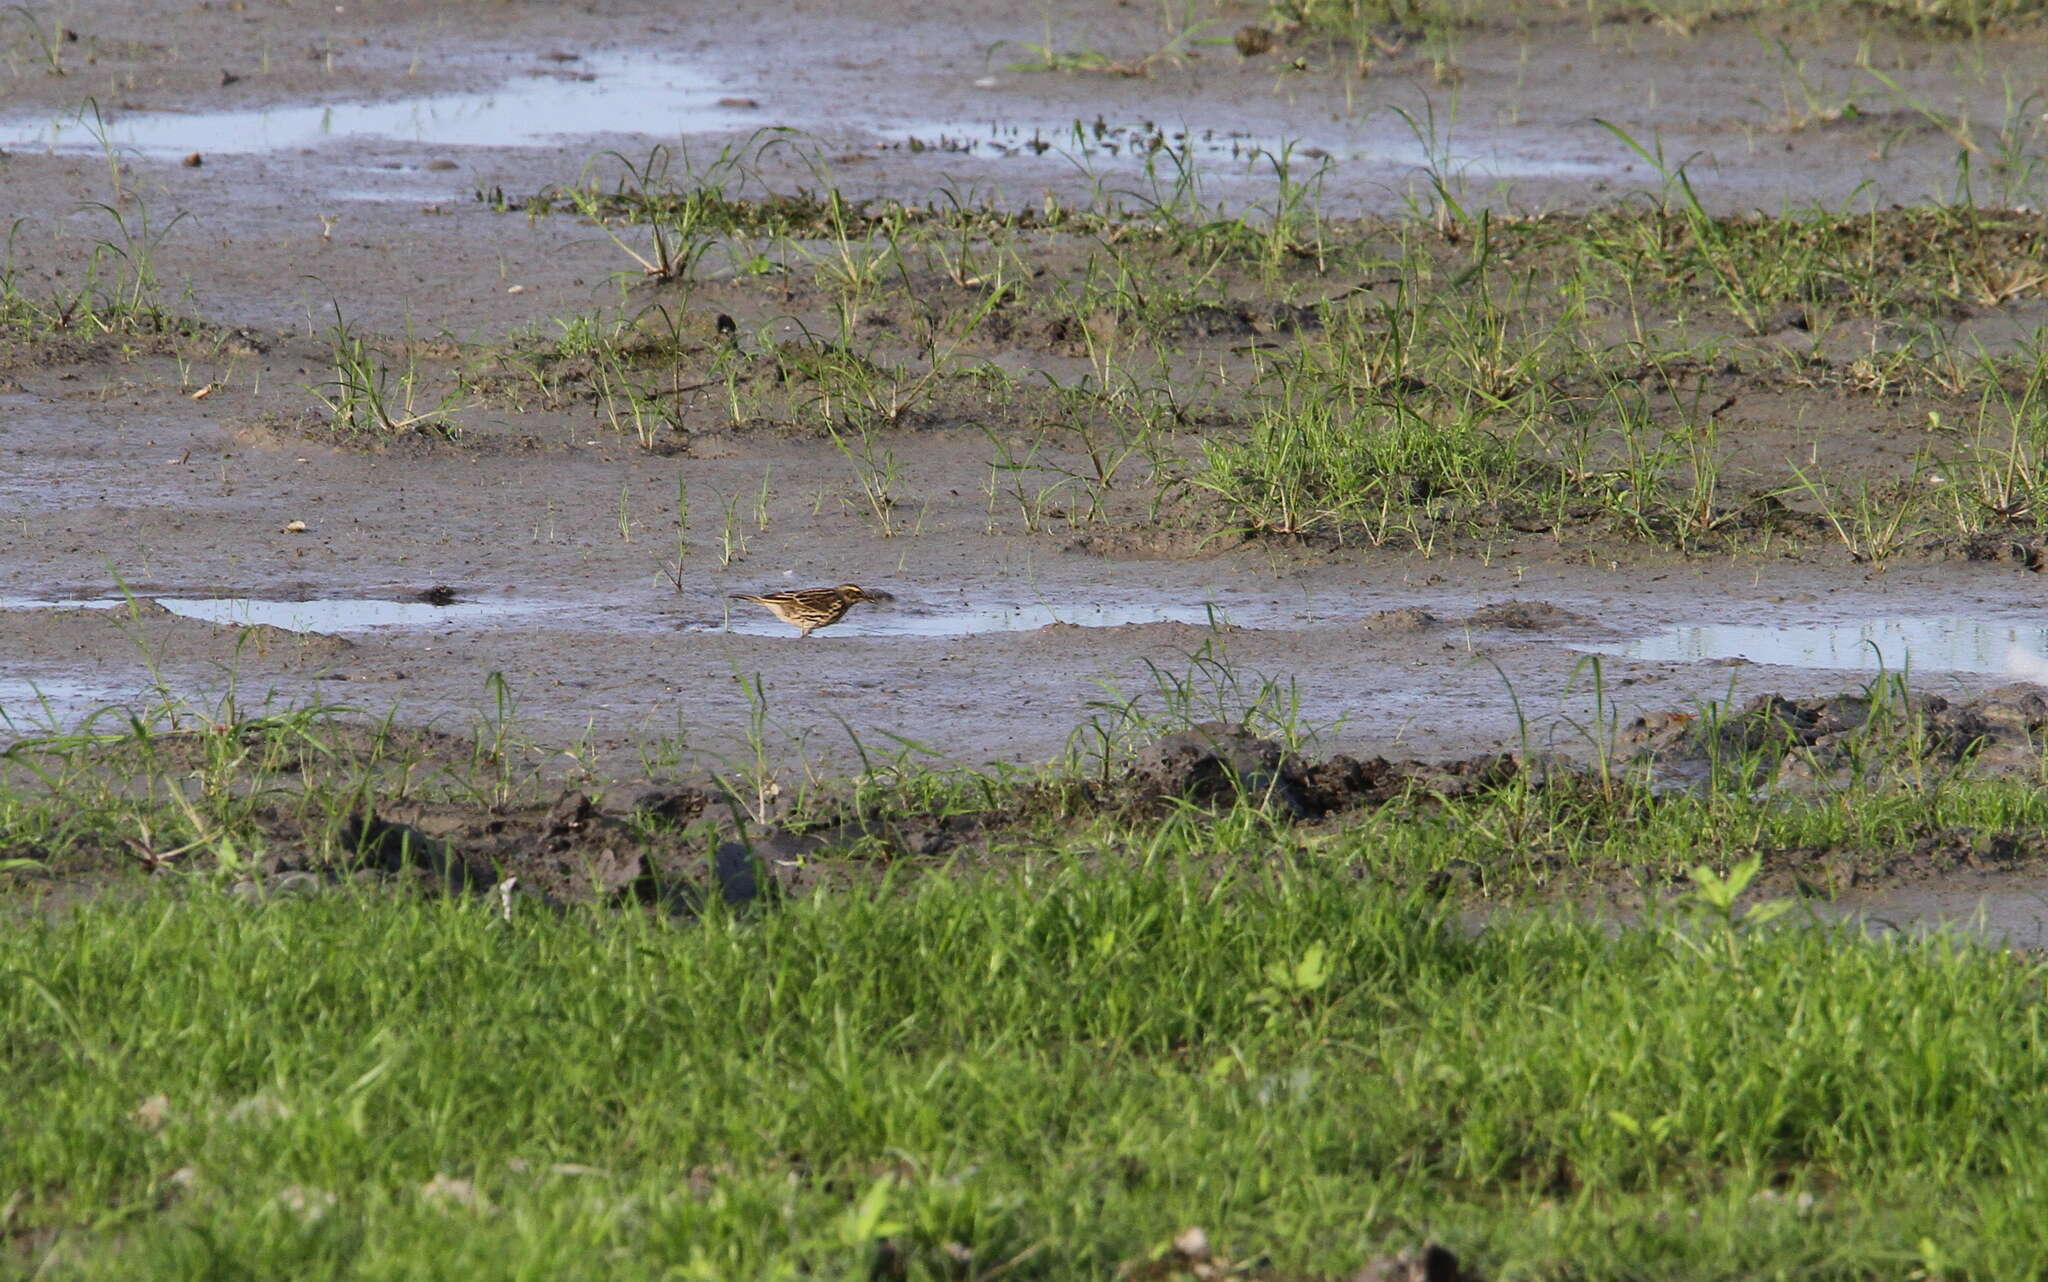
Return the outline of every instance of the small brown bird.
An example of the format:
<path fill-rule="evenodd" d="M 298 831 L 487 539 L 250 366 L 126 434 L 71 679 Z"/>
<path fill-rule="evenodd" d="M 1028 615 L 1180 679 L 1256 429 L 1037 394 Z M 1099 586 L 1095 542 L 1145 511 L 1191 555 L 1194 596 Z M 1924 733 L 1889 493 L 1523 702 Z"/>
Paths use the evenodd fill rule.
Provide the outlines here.
<path fill-rule="evenodd" d="M 796 589 L 760 595 L 734 594 L 732 598 L 761 605 L 782 621 L 798 628 L 800 637 L 807 637 L 813 630 L 837 624 L 855 603 L 887 599 L 886 594 L 871 592 L 853 584 L 843 584 L 836 587 Z"/>

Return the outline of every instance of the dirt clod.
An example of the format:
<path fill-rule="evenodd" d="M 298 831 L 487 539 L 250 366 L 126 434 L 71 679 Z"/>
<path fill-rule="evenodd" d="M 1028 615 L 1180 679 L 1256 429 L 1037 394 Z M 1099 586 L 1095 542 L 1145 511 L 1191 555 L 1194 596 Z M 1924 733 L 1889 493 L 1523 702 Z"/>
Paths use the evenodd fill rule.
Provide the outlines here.
<path fill-rule="evenodd" d="M 2037 573 L 2048 570 L 2048 540 L 2037 534 L 2020 535 L 1994 534 L 1978 536 L 1963 542 L 1955 550 L 1966 560 L 1978 562 L 2006 563 Z"/>
<path fill-rule="evenodd" d="M 1380 611 L 1369 616 L 1361 622 L 1361 627 L 1368 632 L 1392 635 L 1402 635 L 1427 631 L 1442 624 L 1440 618 L 1426 609 L 1411 606 Z"/>
<path fill-rule="evenodd" d="M 734 837 L 709 845 L 701 830 L 646 830 L 582 791 L 566 790 L 547 805 L 494 810 L 454 804 L 410 807 L 401 820 L 371 814 L 351 821 L 341 834 L 341 847 L 357 852 L 357 867 L 375 876 L 410 880 L 425 888 L 483 895 L 509 882 L 548 905 L 588 903 L 646 906 L 687 918 L 701 910 L 709 894 L 732 906 L 771 902 L 804 888 L 811 878 L 810 860 L 832 844 L 821 836 L 791 833 L 774 827 L 736 829 Z M 698 788 L 668 787 L 645 790 L 633 798 L 636 810 L 650 814 L 657 805 L 678 816 L 702 814 L 710 793 Z M 287 857 L 265 882 L 250 885 L 247 896 L 261 899 L 285 892 L 284 879 L 314 875 Z"/>
<path fill-rule="evenodd" d="M 1547 631 L 1594 626 L 1594 621 L 1582 615 L 1550 603 L 1511 600 L 1480 608 L 1469 617 L 1466 622 L 1473 627 L 1498 628 L 1520 631 Z"/>
<path fill-rule="evenodd" d="M 1364 806 L 1382 805 L 1416 791 L 1447 798 L 1464 796 L 1511 779 L 1521 768 L 1511 756 L 1489 756 L 1439 764 L 1374 758 L 1362 761 L 1340 753 L 1314 762 L 1289 752 L 1276 742 L 1224 722 L 1206 722 L 1156 740 L 1135 754 L 1128 776 L 1129 791 L 1140 806 L 1175 798 L 1207 805 L 1229 804 L 1240 799 L 1257 802 L 1298 819 L 1312 819 Z"/>
<path fill-rule="evenodd" d="M 625 809 L 630 813 L 639 813 L 676 823 L 684 823 L 701 818 L 726 801 L 727 793 L 715 781 L 707 776 L 691 780 L 651 780 L 625 794 Z"/>
<path fill-rule="evenodd" d="M 372 814 L 351 821 L 342 833 L 341 846 L 357 851 L 365 866 L 391 875 L 416 875 L 431 878 L 453 889 L 479 892 L 496 883 L 491 868 L 474 863 L 458 854 L 450 843 L 435 838 L 413 825 L 385 821 Z"/>
<path fill-rule="evenodd" d="M 1298 816 L 1309 813 L 1283 767 L 1287 756 L 1277 742 L 1255 736 L 1243 728 L 1212 720 L 1166 736 L 1140 749 L 1133 762 L 1129 778 L 1136 794 L 1145 801 L 1180 799 L 1206 804 L 1227 803 L 1239 797 L 1259 797 Z"/>
<path fill-rule="evenodd" d="M 1762 783 L 1813 784 L 1871 771 L 1918 771 L 1931 766 L 1991 777 L 2036 778 L 2043 771 L 2042 736 L 2048 729 L 2048 689 L 2024 683 L 2005 686 L 1959 702 L 1934 694 L 1898 692 L 1883 682 L 1861 691 L 1803 700 L 1762 694 L 1728 716 L 1665 714 L 1639 718 L 1621 732 L 1620 741 L 1666 772 L 1701 774 L 1717 766 L 1746 771 Z"/>

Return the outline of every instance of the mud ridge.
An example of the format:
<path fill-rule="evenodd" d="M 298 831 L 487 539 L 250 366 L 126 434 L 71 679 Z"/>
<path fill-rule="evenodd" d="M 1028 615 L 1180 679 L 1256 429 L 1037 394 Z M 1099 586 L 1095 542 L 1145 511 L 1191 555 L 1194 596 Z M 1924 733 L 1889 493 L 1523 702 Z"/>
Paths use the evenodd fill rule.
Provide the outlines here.
<path fill-rule="evenodd" d="M 1897 678 L 1885 678 L 1860 691 L 1799 700 L 1776 694 L 1759 695 L 1732 713 L 1667 712 L 1639 718 L 1621 731 L 1619 742 L 1662 773 L 1699 779 L 1721 766 L 1760 783 L 1807 787 L 1845 782 L 1861 777 L 1906 776 L 1928 767 L 1989 778 L 2038 779 L 2044 770 L 2044 731 L 2048 731 L 2048 688 L 2017 682 L 1959 702 L 1934 694 L 1903 691 Z"/>

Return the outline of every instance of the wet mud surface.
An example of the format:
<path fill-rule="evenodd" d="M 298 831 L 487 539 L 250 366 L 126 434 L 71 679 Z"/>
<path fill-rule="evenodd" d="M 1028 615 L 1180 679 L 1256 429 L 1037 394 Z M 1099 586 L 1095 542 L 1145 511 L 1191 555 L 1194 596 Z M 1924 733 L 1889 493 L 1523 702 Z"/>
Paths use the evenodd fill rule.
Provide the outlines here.
<path fill-rule="evenodd" d="M 1643 22 L 1472 29 L 1447 48 L 1395 36 L 1366 54 L 1299 35 L 1250 57 L 1221 42 L 1174 46 L 1149 7 L 1075 6 L 1042 19 L 1001 5 L 864 3 L 803 16 L 634 5 L 273 9 L 236 4 L 95 12 L 55 49 L 62 76 L 17 50 L 0 116 L 12 280 L 26 295 L 59 298 L 111 232 L 140 233 L 189 333 L 108 334 L 77 325 L 0 347 L 0 737 L 34 736 L 109 704 L 343 705 L 414 727 L 471 733 L 500 673 L 533 740 L 582 740 L 612 778 L 640 775 L 649 743 L 692 767 L 732 760 L 756 734 L 821 770 L 898 735 L 962 764 L 1048 761 L 1091 716 L 1184 675 L 1196 714 L 1268 681 L 1288 683 L 1330 764 L 1286 782 L 1291 806 L 1321 814 L 1330 790 L 1370 788 L 1372 759 L 1484 762 L 1502 753 L 1592 756 L 1607 722 L 1683 738 L 1672 716 L 1705 702 L 1837 695 L 1849 674 L 1911 659 L 1916 688 L 1956 704 L 2048 670 L 2039 543 L 2025 526 L 1995 546 L 1860 564 L 1818 533 L 1707 557 L 1535 526 L 1406 550 L 1220 536 L 1116 493 L 1102 519 L 997 517 L 988 427 L 936 410 L 883 436 L 895 469 L 895 528 L 878 529 L 846 450 L 813 430 L 722 424 L 705 391 L 654 448 L 576 405 L 480 381 L 460 439 L 341 440 L 307 417 L 331 371 L 330 320 L 463 350 L 556 330 L 558 318 L 650 300 L 617 247 L 585 219 L 504 207 L 579 177 L 601 152 L 710 156 L 751 139 L 757 183 L 926 202 L 945 191 L 1010 207 L 1159 191 L 1154 138 L 1186 145 L 1205 165 L 1205 198 L 1242 208 L 1273 199 L 1274 152 L 1320 168 L 1318 199 L 1337 214 L 1399 214 L 1436 179 L 1500 211 L 1591 210 L 1659 178 L 1602 120 L 1687 158 L 1702 201 L 1716 211 L 1928 200 L 1954 182 L 1955 139 L 1914 101 L 1993 121 L 2041 79 L 2037 38 L 1951 48 L 1915 35 L 1785 27 L 1786 59 L 1741 23 L 1682 32 Z M 1723 432 L 1735 466 L 1817 458 L 1894 468 L 1924 446 L 1926 406 L 1733 374 Z M 771 279 L 715 271 L 687 305 L 724 323 L 702 335 L 795 333 L 819 313 Z M 1306 315 L 1239 288 L 1237 301 L 1184 323 L 1189 360 L 1239 374 L 1247 345 Z M 805 640 L 729 595 L 845 581 L 894 595 Z M 981 354 L 1011 370 L 1079 379 L 1101 334 L 994 327 Z M 1951 318 L 1953 332 L 2008 351 L 2034 341 L 2048 302 L 2022 288 Z M 1042 42 L 1144 67 L 1142 76 L 1024 69 Z M 670 851 L 622 855 L 611 880 L 647 894 Z M 1765 327 L 1790 349 L 1827 353 L 1790 314 Z M 581 852 L 588 818 L 535 823 Z M 783 126 L 812 144 L 759 150 L 759 130 Z M 1831 336 L 1845 361 L 1878 323 Z M 440 841 L 427 815 L 379 816 Z M 1212 38 L 1260 15 L 1225 7 Z M 677 569 L 679 473 L 690 493 Z"/>

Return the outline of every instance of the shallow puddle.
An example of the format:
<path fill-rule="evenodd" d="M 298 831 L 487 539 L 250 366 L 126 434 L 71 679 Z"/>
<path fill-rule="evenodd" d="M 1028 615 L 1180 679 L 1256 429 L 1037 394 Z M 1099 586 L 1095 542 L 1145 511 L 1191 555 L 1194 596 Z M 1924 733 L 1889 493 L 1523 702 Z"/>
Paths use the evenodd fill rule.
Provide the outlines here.
<path fill-rule="evenodd" d="M 37 735 L 69 733 L 94 712 L 121 703 L 121 698 L 112 688 L 67 677 L 0 677 L 0 741 Z"/>
<path fill-rule="evenodd" d="M 224 626 L 268 626 L 294 632 L 335 634 L 396 630 L 435 632 L 514 621 L 529 627 L 556 626 L 607 631 L 668 631 L 678 626 L 675 617 L 601 603 L 557 601 L 459 600 L 444 605 L 388 598 L 271 599 L 247 597 L 209 598 L 138 596 L 137 601 L 159 605 L 178 616 Z M 947 637 L 999 632 L 1023 632 L 1058 625 L 1103 629 L 1136 624 L 1179 623 L 1218 628 L 1232 623 L 1239 608 L 1208 602 L 1133 601 L 1069 604 L 1004 602 L 954 606 L 902 600 L 860 606 L 828 631 L 833 636 Z M 793 629 L 751 604 L 733 602 L 724 619 L 683 623 L 685 631 L 793 637 Z M 0 611 L 67 609 L 117 610 L 127 603 L 117 598 L 60 599 L 0 595 Z M 1243 611 L 1265 617 L 1273 603 L 1246 602 Z"/>
<path fill-rule="evenodd" d="M 578 137 L 635 135 L 663 138 L 784 126 L 800 130 L 863 130 L 880 139 L 878 150 L 1040 163 L 1066 173 L 1144 176 L 1168 195 L 1199 196 L 1189 182 L 1271 183 L 1283 158 L 1291 182 L 1305 182 L 1324 169 L 1353 181 L 1429 170 L 1452 182 L 1614 174 L 1622 161 L 1614 155 L 1584 155 L 1584 146 L 1527 129 L 1508 134 L 1471 132 L 1426 143 L 1398 115 L 1368 111 L 1297 130 L 1284 115 L 1253 126 L 1197 119 L 1030 118 L 1004 113 L 969 120 L 903 120 L 886 113 L 817 106 L 796 110 L 724 96 L 709 75 L 669 58 L 600 55 L 556 65 L 512 67 L 506 82 L 490 90 L 423 95 L 389 100 L 188 112 L 133 110 L 102 118 L 90 112 L 0 120 L 0 147 L 94 153 L 107 145 L 156 157 L 298 151 L 345 139 L 469 147 L 523 147 Z M 395 191 L 359 182 L 336 193 L 358 200 L 430 202 L 465 184 L 455 179 L 447 189 L 414 185 Z"/>
<path fill-rule="evenodd" d="M 381 598 L 338 598 L 303 600 L 283 600 L 243 597 L 195 598 L 145 596 L 136 601 L 158 605 L 176 615 L 205 622 L 236 627 L 270 626 L 294 632 L 341 633 L 391 629 L 443 630 L 451 626 L 539 613 L 552 607 L 539 603 L 458 600 L 442 606 L 424 601 Z M 0 610 L 73 609 L 115 610 L 128 604 L 121 598 L 97 598 L 68 600 L 0 596 Z"/>
<path fill-rule="evenodd" d="M 79 598 L 75 599 L 43 598 L 24 596 L 0 596 L 0 611 L 108 609 L 125 604 L 124 600 L 103 598 Z"/>
<path fill-rule="evenodd" d="M 971 122 L 919 122 L 881 127 L 887 149 L 1042 162 L 1069 170 L 1150 172 L 1168 189 L 1184 178 L 1239 177 L 1272 181 L 1284 161 L 1291 182 L 1308 182 L 1322 170 L 1357 177 L 1353 169 L 1397 172 L 1434 169 L 1449 178 L 1571 177 L 1614 173 L 1619 163 L 1613 159 L 1574 156 L 1546 147 L 1439 148 L 1424 145 L 1396 118 L 1366 115 L 1349 124 L 1320 125 L 1321 132 L 1266 136 L 1236 129 L 1207 127 L 1194 123 L 1145 120 L 1110 123 L 1106 118 L 1032 121 L 1009 117 Z"/>
<path fill-rule="evenodd" d="M 1689 625 L 1614 645 L 1583 648 L 1631 659 L 1661 662 L 1736 660 L 1765 665 L 1850 671 L 1932 671 L 2006 675 L 2034 681 L 2048 680 L 2048 626 L 1952 616 L 1777 627 L 1721 624 Z"/>
<path fill-rule="evenodd" d="M 1110 605 L 1063 605 L 1007 603 L 950 609 L 927 606 L 856 607 L 844 620 L 818 636 L 885 636 L 950 637 L 987 633 L 1032 631 L 1056 625 L 1095 628 L 1157 623 L 1183 623 L 1201 626 L 1224 626 L 1227 621 L 1221 607 L 1209 604 L 1125 603 Z M 735 602 L 725 624 L 692 626 L 692 631 L 727 631 L 747 635 L 794 636 L 792 628 L 749 603 Z"/>
<path fill-rule="evenodd" d="M 95 151 L 106 143 L 152 155 L 181 155 L 194 152 L 235 154 L 300 149 L 343 138 L 365 138 L 457 146 L 521 146 L 573 136 L 643 132 L 665 135 L 744 129 L 761 122 L 757 110 L 718 106 L 719 91 L 707 77 L 673 60 L 631 56 L 594 57 L 547 70 L 526 67 L 505 83 L 488 91 L 426 95 L 382 102 L 284 106 L 207 112 L 125 112 L 101 122 L 89 112 L 50 119 L 13 118 L 0 123 L 0 145 L 12 148 L 45 147 L 61 151 Z"/>
<path fill-rule="evenodd" d="M 384 599 L 334 599 L 287 601 L 241 598 L 189 599 L 166 597 L 156 599 L 159 604 L 179 616 L 230 626 L 266 625 L 294 632 L 340 633 L 400 628 L 431 629 L 504 617 L 537 608 L 499 601 L 460 601 L 445 605 Z"/>

